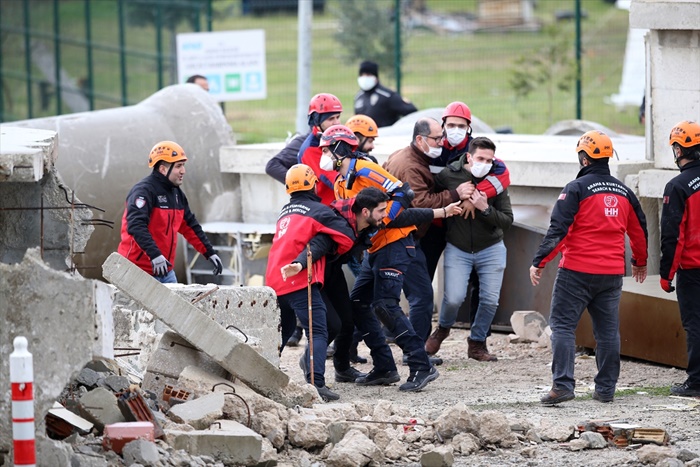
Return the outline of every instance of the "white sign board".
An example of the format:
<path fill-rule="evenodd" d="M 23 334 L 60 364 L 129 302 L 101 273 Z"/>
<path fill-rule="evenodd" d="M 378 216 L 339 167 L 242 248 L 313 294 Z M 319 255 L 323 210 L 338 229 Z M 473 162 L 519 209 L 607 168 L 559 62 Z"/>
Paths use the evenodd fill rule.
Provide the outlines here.
<path fill-rule="evenodd" d="M 207 78 L 209 86 L 209 93 L 219 102 L 228 101 L 266 99 L 266 89 L 265 30 L 244 30 L 237 31 L 186 33 L 177 34 L 177 52 L 178 82 L 183 83 L 192 75 L 201 75 Z"/>

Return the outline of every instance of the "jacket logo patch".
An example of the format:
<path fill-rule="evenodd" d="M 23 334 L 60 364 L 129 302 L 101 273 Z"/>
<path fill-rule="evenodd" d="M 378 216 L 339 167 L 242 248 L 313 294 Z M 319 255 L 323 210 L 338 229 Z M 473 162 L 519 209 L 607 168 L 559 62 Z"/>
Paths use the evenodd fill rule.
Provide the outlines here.
<path fill-rule="evenodd" d="M 278 234 L 278 238 L 281 238 L 286 232 L 289 226 L 290 221 L 290 217 L 285 217 L 280 221 Z"/>
<path fill-rule="evenodd" d="M 136 199 L 135 203 L 136 207 L 140 209 L 144 207 L 146 203 L 145 199 L 142 197 L 140 197 Z"/>
<path fill-rule="evenodd" d="M 165 195 L 158 195 L 157 198 L 159 203 L 167 203 L 167 196 Z"/>
<path fill-rule="evenodd" d="M 669 196 L 664 196 L 663 199 L 663 204 L 669 204 L 670 201 Z"/>
<path fill-rule="evenodd" d="M 566 193 L 561 193 L 558 198 L 558 200 L 564 200 L 566 197 Z"/>
<path fill-rule="evenodd" d="M 606 205 L 605 212 L 605 216 L 610 217 L 618 217 L 619 211 L 617 207 L 618 203 L 618 198 L 613 195 L 606 195 L 604 198 L 604 204 Z"/>

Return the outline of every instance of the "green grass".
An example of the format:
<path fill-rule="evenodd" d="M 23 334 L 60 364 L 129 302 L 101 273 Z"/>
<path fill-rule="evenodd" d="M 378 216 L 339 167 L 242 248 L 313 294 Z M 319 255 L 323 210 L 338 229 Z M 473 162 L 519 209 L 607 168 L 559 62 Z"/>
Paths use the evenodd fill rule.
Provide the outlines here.
<path fill-rule="evenodd" d="M 475 115 L 493 127 L 508 126 L 519 133 L 541 133 L 557 120 L 575 118 L 575 95 L 559 92 L 554 94 L 552 123 L 547 118 L 548 103 L 545 90 L 540 88 L 526 98 L 517 99 L 509 84 L 509 71 L 518 57 L 530 54 L 548 40 L 543 33 L 519 33 L 443 34 L 424 29 L 414 29 L 404 44 L 402 94 L 413 101 L 419 109 L 444 106 L 454 100 L 465 100 Z M 218 0 L 214 3 L 215 11 L 214 30 L 264 29 L 266 33 L 268 96 L 266 100 L 226 102 L 226 116 L 241 142 L 281 141 L 295 127 L 297 22 L 295 15 L 277 15 L 261 17 L 241 17 L 239 1 Z M 583 21 L 582 100 L 583 118 L 601 123 L 619 132 L 641 134 L 644 129 L 637 123 L 637 108 L 632 107 L 619 111 L 605 102 L 607 97 L 617 92 L 621 77 L 629 13 L 614 8 L 604 0 L 583 0 L 583 8 L 589 17 Z M 314 15 L 311 93 L 330 92 L 337 95 L 345 105 L 344 119 L 352 115 L 352 99 L 357 90 L 356 78 L 358 61 L 343 58 L 342 47 L 333 37 L 338 26 L 333 10 L 341 5 L 341 0 L 328 0 L 324 15 Z M 155 63 L 131 56 L 127 63 L 129 100 L 134 103 L 146 98 L 157 89 L 157 71 Z M 118 43 L 115 2 L 102 0 L 92 3 L 92 20 L 93 40 L 114 45 Z M 101 51 L 94 54 L 96 91 L 119 98 L 119 60 L 116 54 Z M 63 0 L 60 4 L 62 34 L 78 38 L 84 38 L 83 1 Z M 477 12 L 477 0 L 427 0 L 428 9 L 446 16 Z M 130 49 L 155 52 L 155 33 L 153 28 L 129 26 L 125 41 Z M 78 46 L 63 46 L 64 68 L 75 78 L 86 76 L 85 53 Z M 3 46 L 3 70 L 24 71 L 24 56 L 18 35 Z M 573 10 L 574 0 L 542 0 L 537 3 L 536 15 L 542 23 L 553 23 L 555 10 Z M 32 6 L 32 27 L 50 31 L 52 2 L 37 2 Z M 13 90 L 13 114 L 18 118 L 26 118 L 26 86 L 16 80 L 7 80 Z M 3 6 L 2 23 L 22 24 L 15 11 Z M 384 84 L 394 88 L 395 82 L 386 70 L 379 70 Z M 35 96 L 35 116 L 54 114 L 55 102 L 45 111 L 39 111 Z M 163 51 L 169 53 L 171 33 L 163 31 Z M 573 43 L 574 23 L 561 23 Z M 98 109 L 118 104 L 97 100 Z M 167 66 L 162 77 L 167 85 L 170 81 Z M 390 7 L 394 0 L 376 0 Z M 177 30 L 186 31 L 188 26 L 181 24 Z"/>

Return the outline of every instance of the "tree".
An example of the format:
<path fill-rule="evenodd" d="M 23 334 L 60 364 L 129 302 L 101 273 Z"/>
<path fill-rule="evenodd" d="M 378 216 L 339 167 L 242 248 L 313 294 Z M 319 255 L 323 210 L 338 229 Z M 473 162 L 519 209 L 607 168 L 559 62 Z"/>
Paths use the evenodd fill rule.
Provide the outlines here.
<path fill-rule="evenodd" d="M 379 64 L 381 70 L 386 70 L 391 77 L 395 75 L 396 56 L 395 51 L 397 46 L 395 32 L 393 11 L 381 8 L 387 2 L 378 2 L 374 0 L 343 0 L 334 11 L 339 21 L 339 29 L 335 36 L 346 58 L 352 61 L 370 60 Z"/>
<path fill-rule="evenodd" d="M 576 75 L 575 63 L 571 56 L 573 49 L 570 38 L 557 25 L 550 25 L 544 28 L 544 32 L 547 37 L 547 43 L 533 54 L 524 55 L 515 60 L 509 81 L 511 88 L 515 91 L 516 97 L 524 98 L 543 85 L 547 94 L 548 106 L 548 119 L 551 126 L 553 122 L 553 107 L 554 95 L 557 90 L 564 92 L 571 92 Z"/>

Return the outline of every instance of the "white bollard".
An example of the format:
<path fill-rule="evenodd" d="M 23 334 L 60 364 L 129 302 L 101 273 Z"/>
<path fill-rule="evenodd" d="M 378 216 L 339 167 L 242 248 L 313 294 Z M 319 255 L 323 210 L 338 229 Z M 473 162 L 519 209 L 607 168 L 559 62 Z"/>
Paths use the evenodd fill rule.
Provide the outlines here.
<path fill-rule="evenodd" d="M 33 358 L 31 353 L 27 351 L 28 341 L 24 336 L 18 336 L 13 340 L 14 350 L 10 356 L 10 374 L 12 401 L 13 438 L 14 458 L 14 466 L 20 466 L 35 467 L 36 461 L 34 415 L 33 398 Z"/>

